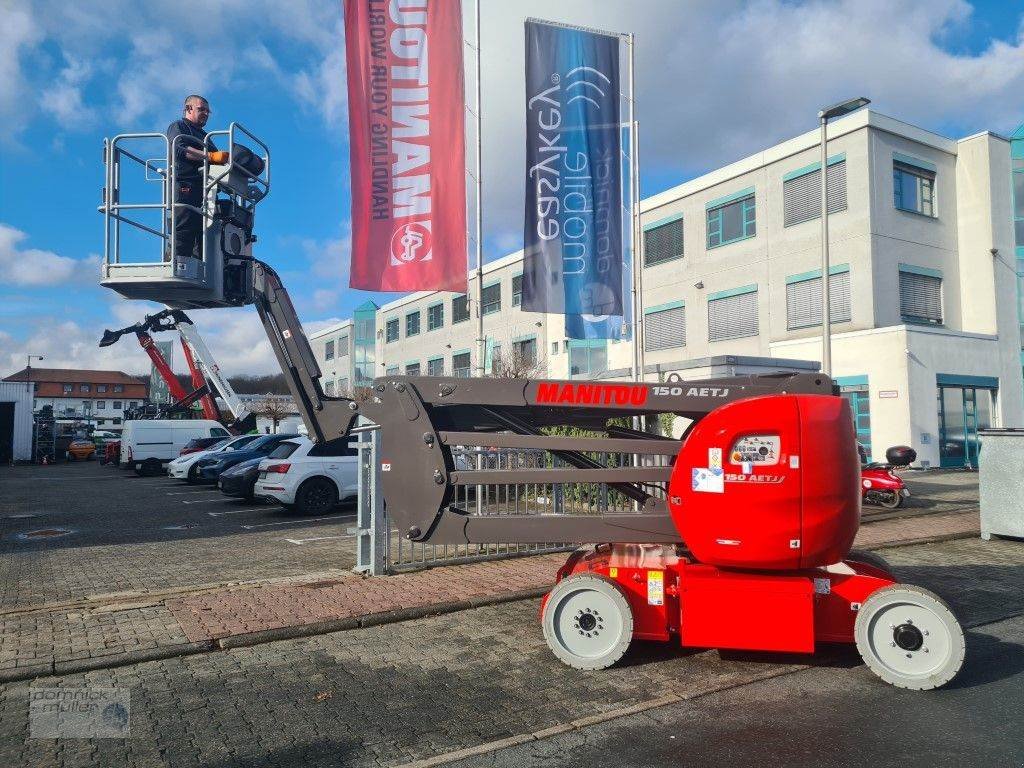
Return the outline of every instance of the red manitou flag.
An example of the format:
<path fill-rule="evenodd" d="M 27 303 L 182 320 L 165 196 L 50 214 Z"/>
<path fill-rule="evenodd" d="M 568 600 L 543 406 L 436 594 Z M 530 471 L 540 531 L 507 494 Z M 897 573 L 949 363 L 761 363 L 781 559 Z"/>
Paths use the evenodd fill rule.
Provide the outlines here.
<path fill-rule="evenodd" d="M 460 0 L 344 0 L 348 84 L 352 213 L 351 287 L 375 291 L 465 290 L 467 248 L 462 17 Z"/>

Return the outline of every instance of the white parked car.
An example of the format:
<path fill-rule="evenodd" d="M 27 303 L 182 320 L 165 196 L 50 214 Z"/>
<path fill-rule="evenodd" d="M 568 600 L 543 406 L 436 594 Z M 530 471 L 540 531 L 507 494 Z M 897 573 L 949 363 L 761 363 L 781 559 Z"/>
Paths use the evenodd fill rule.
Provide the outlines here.
<path fill-rule="evenodd" d="M 169 462 L 178 456 L 187 443 L 194 438 L 209 437 L 230 437 L 230 433 L 217 421 L 203 419 L 187 420 L 155 419 L 133 419 L 125 422 L 120 444 L 120 467 L 134 469 L 140 475 L 158 475 Z"/>
<path fill-rule="evenodd" d="M 243 447 L 259 437 L 257 433 L 228 439 L 211 448 L 177 457 L 168 464 L 167 473 L 169 477 L 186 480 L 191 483 L 199 481 L 196 464 L 199 459 L 221 451 L 232 451 Z"/>
<path fill-rule="evenodd" d="M 300 437 L 282 442 L 269 456 L 261 461 L 254 491 L 255 497 L 274 500 L 303 514 L 317 514 L 331 511 L 339 502 L 355 499 L 358 493 L 358 474 L 357 437 L 353 436 L 347 440 L 336 440 L 318 447 L 310 439 Z"/>

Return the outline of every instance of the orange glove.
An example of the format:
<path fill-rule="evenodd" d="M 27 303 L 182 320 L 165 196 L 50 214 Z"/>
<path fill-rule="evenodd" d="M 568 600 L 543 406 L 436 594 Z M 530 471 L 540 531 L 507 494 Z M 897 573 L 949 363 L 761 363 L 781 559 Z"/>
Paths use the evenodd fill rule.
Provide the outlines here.
<path fill-rule="evenodd" d="M 207 153 L 209 161 L 213 164 L 227 164 L 229 157 L 229 153 L 226 151 L 211 151 Z"/>

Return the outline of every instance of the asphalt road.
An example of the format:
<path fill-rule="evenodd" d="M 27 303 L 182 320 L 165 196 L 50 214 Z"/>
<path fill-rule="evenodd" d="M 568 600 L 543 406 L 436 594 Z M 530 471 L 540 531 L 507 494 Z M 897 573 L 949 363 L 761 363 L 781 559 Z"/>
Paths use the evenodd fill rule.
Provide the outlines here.
<path fill-rule="evenodd" d="M 237 581 L 278 578 L 334 571 L 349 571 L 355 565 L 354 506 L 342 506 L 329 515 L 304 517 L 274 504 L 231 499 L 210 486 L 194 486 L 165 477 L 141 478 L 132 473 L 88 462 L 77 464 L 4 468 L 0 475 L 0 611 L 140 590 L 158 591 Z"/>
<path fill-rule="evenodd" d="M 959 678 L 946 688 L 931 692 L 902 691 L 882 684 L 863 667 L 848 669 L 835 666 L 820 666 L 611 721 L 457 763 L 458 768 L 485 766 L 492 768 L 546 768 L 610 764 L 636 768 L 778 766 L 829 768 L 968 766 L 1024 766 L 1024 616 L 980 627 L 968 633 L 968 661 Z"/>

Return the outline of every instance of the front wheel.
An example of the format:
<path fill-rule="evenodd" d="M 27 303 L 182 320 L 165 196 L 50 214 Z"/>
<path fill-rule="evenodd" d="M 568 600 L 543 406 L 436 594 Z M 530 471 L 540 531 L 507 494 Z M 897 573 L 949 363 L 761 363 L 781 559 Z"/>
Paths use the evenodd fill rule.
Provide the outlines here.
<path fill-rule="evenodd" d="M 963 664 L 966 648 L 964 635 L 961 625 L 946 603 L 929 590 L 912 585 L 896 584 L 875 591 L 863 603 L 857 615 L 854 631 L 857 648 L 868 667 L 883 680 L 897 687 L 915 690 L 929 690 L 943 686 L 954 678 Z"/>
<path fill-rule="evenodd" d="M 542 618 L 544 638 L 555 656 L 571 667 L 583 670 L 605 669 L 619 661 L 629 647 L 633 632 L 633 620 L 631 608 L 621 589 L 614 581 L 595 575 L 580 573 L 563 578 L 549 593 Z"/>
<path fill-rule="evenodd" d="M 186 481 L 189 484 L 195 484 L 199 482 L 198 466 L 194 462 L 187 472 Z"/>
<path fill-rule="evenodd" d="M 903 496 L 898 490 L 896 491 L 873 491 L 868 493 L 866 499 L 869 503 L 876 504 L 886 509 L 896 509 L 902 506 L 903 502 Z"/>
<path fill-rule="evenodd" d="M 333 483 L 325 478 L 317 477 L 308 480 L 301 486 L 296 494 L 295 509 L 301 514 L 322 514 L 330 511 L 337 505 L 337 492 Z"/>

